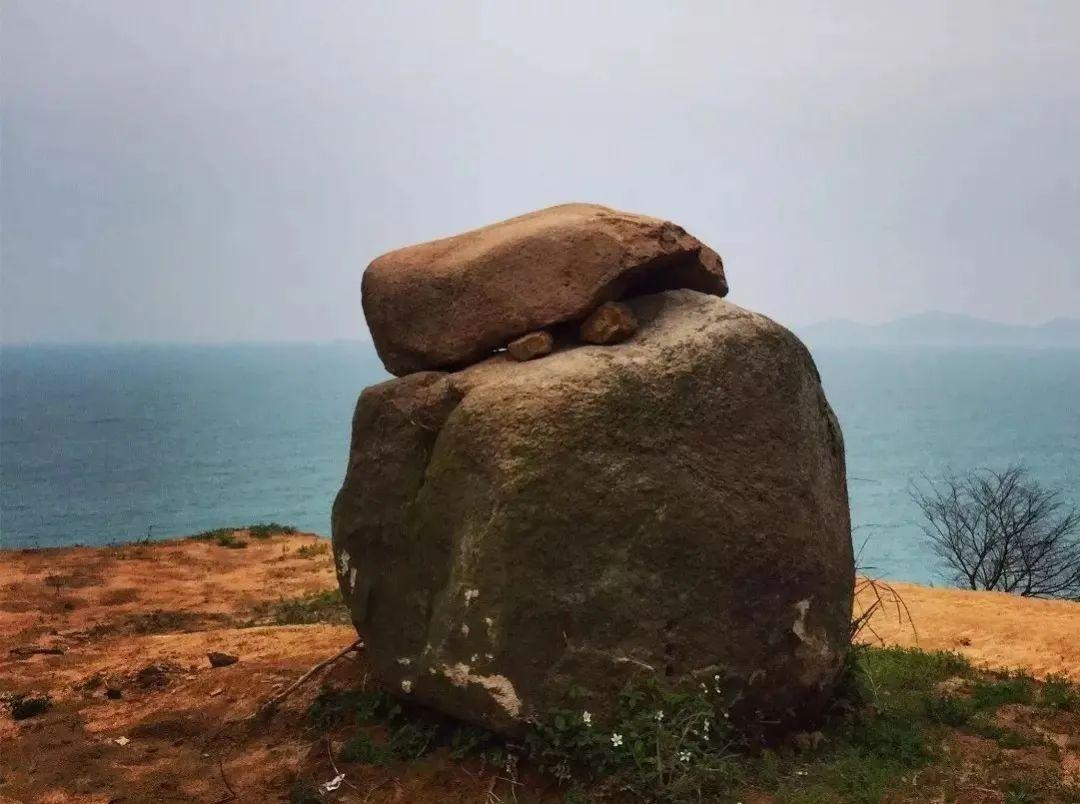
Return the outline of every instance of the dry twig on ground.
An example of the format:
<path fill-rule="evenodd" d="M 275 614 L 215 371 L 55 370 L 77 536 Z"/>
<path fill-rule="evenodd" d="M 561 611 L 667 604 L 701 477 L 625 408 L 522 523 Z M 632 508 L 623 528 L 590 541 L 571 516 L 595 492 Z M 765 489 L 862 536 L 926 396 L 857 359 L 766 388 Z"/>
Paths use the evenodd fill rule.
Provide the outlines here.
<path fill-rule="evenodd" d="M 340 659 L 349 653 L 361 650 L 364 646 L 363 639 L 358 639 L 333 656 L 316 664 L 280 693 L 273 696 L 261 705 L 258 710 L 248 718 L 251 719 L 270 716 L 284 699 L 311 677 Z"/>

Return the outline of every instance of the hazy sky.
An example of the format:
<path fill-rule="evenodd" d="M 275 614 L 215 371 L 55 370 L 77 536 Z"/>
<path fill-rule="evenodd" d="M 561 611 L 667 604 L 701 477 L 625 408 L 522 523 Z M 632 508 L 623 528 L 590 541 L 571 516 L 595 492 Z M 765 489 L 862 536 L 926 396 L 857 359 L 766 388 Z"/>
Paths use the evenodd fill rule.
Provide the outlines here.
<path fill-rule="evenodd" d="M 723 254 L 734 300 L 792 324 L 839 316 L 872 321 L 936 308 L 1021 323 L 1080 313 L 1080 2 L 1056 2 L 581 2 L 147 2 L 5 0 L 0 8 L 2 47 L 2 333 L 4 341 L 313 339 L 366 337 L 360 303 L 361 270 L 379 253 L 562 201 L 591 201 L 674 219 Z"/>

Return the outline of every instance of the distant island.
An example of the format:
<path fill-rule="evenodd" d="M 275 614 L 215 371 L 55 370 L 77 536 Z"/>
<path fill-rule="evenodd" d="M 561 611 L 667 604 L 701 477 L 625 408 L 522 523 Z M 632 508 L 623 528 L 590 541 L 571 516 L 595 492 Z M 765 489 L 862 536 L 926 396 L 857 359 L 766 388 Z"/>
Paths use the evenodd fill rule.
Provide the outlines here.
<path fill-rule="evenodd" d="M 1039 325 L 1017 325 L 990 321 L 964 315 L 933 311 L 904 317 L 882 324 L 866 324 L 844 319 L 834 319 L 807 325 L 794 327 L 795 332 L 811 346 L 931 346 L 954 347 L 1004 346 L 1053 347 L 1080 348 L 1080 318 L 1058 318 Z"/>

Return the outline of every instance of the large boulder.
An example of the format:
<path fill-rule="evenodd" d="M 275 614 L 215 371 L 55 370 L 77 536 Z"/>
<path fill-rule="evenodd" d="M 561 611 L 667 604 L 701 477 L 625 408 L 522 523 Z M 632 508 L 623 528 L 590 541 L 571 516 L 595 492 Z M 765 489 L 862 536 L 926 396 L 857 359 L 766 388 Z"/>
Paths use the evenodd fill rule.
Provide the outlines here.
<path fill-rule="evenodd" d="M 626 682 L 643 675 L 694 688 L 719 676 L 733 719 L 746 723 L 794 724 L 822 709 L 838 680 L 847 643 L 854 575 L 842 436 L 809 353 L 791 333 L 770 320 L 712 296 L 679 289 L 627 301 L 641 327 L 633 339 L 615 346 L 578 346 L 523 364 L 500 355 L 456 373 L 422 372 L 367 388 L 357 403 L 347 475 L 333 509 L 333 546 L 340 583 L 375 677 L 397 694 L 506 734 L 518 734 L 529 719 L 569 705 L 591 710 L 601 722 Z"/>
<path fill-rule="evenodd" d="M 720 256 L 672 222 L 589 204 L 566 204 L 534 212 L 449 238 L 396 250 L 375 259 L 363 274 L 362 304 L 377 352 L 389 372 L 399 375 L 430 369 L 457 368 L 484 358 L 523 334 L 583 318 L 602 303 L 633 293 L 638 294 L 672 288 L 689 288 L 723 297 L 727 286 Z"/>

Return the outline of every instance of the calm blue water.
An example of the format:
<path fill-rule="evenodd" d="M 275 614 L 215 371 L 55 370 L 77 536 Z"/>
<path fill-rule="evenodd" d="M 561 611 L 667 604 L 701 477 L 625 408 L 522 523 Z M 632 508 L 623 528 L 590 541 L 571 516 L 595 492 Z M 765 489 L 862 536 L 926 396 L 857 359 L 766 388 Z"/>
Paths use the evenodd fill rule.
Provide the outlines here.
<path fill-rule="evenodd" d="M 236 346 L 16 347 L 0 351 L 0 537 L 4 546 L 96 544 L 141 538 L 152 524 L 154 537 L 184 534 L 228 524 L 272 520 L 327 534 L 330 504 L 344 473 L 352 407 L 361 387 L 387 377 L 370 349 L 360 344 Z M 929 582 L 937 578 L 905 489 L 910 478 L 950 466 L 957 469 L 1022 460 L 1042 482 L 1061 486 L 1080 503 L 1080 352 L 1044 350 L 868 350 L 815 349 L 826 390 L 844 428 L 856 542 L 868 539 L 861 561 L 889 577 Z"/>
<path fill-rule="evenodd" d="M 941 580 L 919 530 L 919 514 L 906 494 L 909 481 L 922 475 L 984 467 L 1000 468 L 1020 460 L 1040 483 L 1060 489 L 1073 503 L 1080 504 L 1080 350 L 996 349 L 832 349 L 814 350 L 826 392 L 842 426 L 846 446 L 849 491 L 856 549 L 867 539 L 860 563 L 890 578 L 928 583 Z"/>
<path fill-rule="evenodd" d="M 361 387 L 386 377 L 372 351 L 358 344 L 301 345 L 5 348 L 0 357 L 0 526 L 4 546 L 94 544 L 142 538 L 152 524 L 154 537 L 184 534 L 228 524 L 273 520 L 328 534 L 330 504 L 345 470 L 352 407 Z"/>

